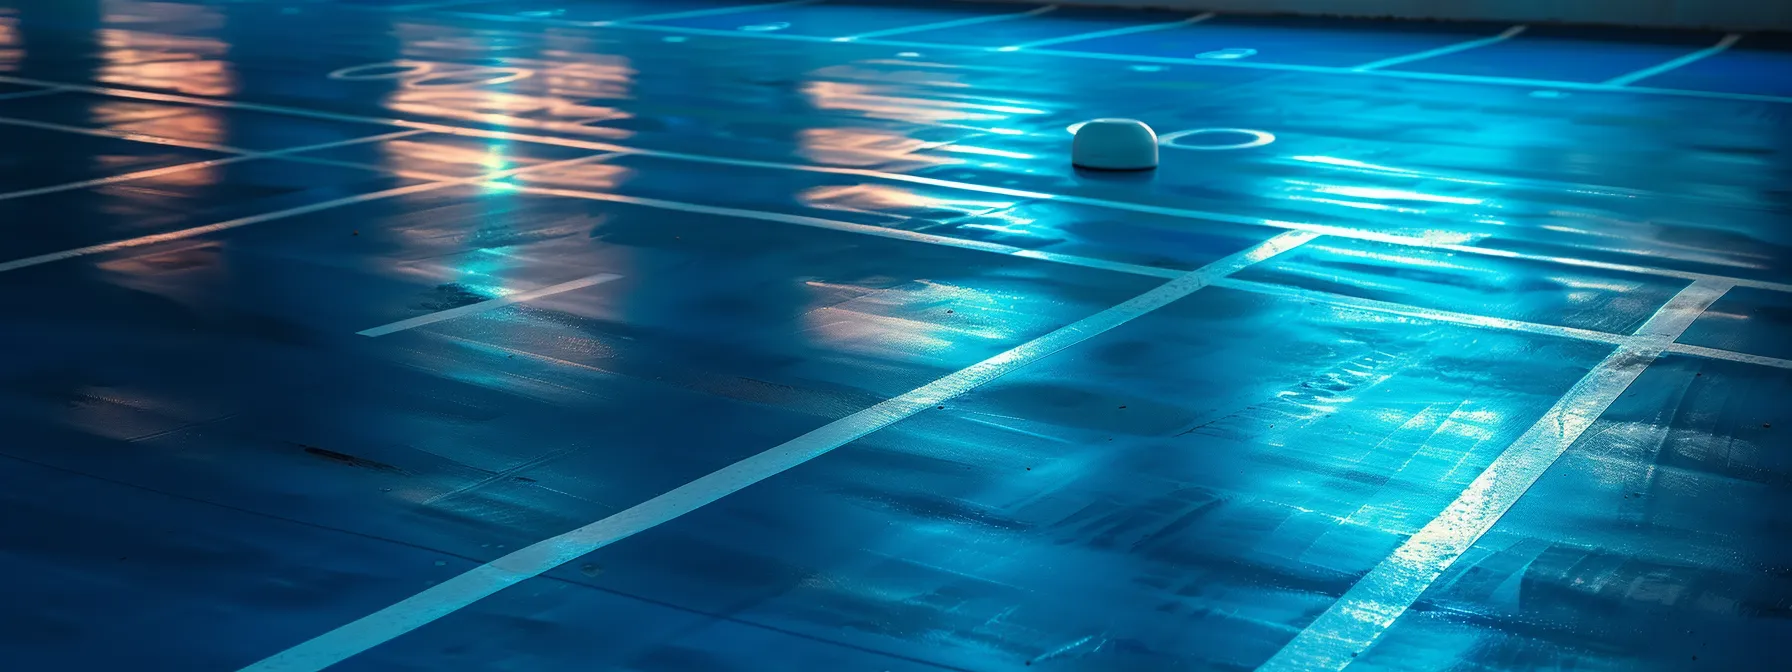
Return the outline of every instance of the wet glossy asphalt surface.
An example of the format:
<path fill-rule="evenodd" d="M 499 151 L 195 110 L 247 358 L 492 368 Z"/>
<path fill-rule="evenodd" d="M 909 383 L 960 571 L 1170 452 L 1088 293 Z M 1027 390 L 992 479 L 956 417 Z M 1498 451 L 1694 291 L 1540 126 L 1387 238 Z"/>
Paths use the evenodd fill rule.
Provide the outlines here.
<path fill-rule="evenodd" d="M 1080 34 L 1189 20 L 1186 15 L 1064 9 L 981 23 L 1031 6 L 832 1 L 735 11 L 710 0 L 512 1 L 397 10 L 367 2 L 14 2 L 0 11 L 0 408 L 0 648 L 9 670 L 234 670 L 270 657 L 534 543 L 653 501 L 660 494 L 1004 353 L 1292 230 L 1326 234 L 952 397 L 788 470 L 476 601 L 446 607 L 415 631 L 343 649 L 340 670 L 1247 670 L 1779 669 L 1792 606 L 1792 294 L 1792 98 L 1792 55 L 1775 36 L 1743 36 L 1731 49 L 1619 88 L 1598 85 L 1711 46 L 1721 35 L 1530 28 L 1506 41 L 1354 75 L 1346 69 L 1495 35 L 1508 28 L 1224 17 L 1078 41 Z M 1168 139 L 1154 175 L 1082 175 L 1068 168 L 1068 124 L 1105 115 L 1143 118 Z M 1404 610 L 1362 631 L 1334 627 L 1363 590 Z M 1395 572 L 1414 557 L 1438 575 Z M 622 27 L 588 23 L 669 13 Z"/>

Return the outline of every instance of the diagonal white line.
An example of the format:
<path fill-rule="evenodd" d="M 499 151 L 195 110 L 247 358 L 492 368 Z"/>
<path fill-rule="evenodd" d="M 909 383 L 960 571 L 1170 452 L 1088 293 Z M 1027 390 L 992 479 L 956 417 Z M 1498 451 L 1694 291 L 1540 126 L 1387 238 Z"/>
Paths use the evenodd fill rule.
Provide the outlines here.
<path fill-rule="evenodd" d="M 1738 34 L 1727 34 L 1715 45 L 1654 66 L 1616 77 L 1602 83 L 1607 86 L 1624 87 L 1644 79 L 1662 74 L 1723 52 L 1740 40 L 1742 36 Z"/>
<path fill-rule="evenodd" d="M 100 178 L 4 193 L 0 193 L 0 201 L 151 178 L 159 176 L 265 158 L 281 157 L 290 154 L 320 150 L 363 143 L 381 141 L 427 133 L 427 131 L 411 130 L 289 148 L 265 152 L 243 152 L 233 156 L 167 166 Z M 92 130 L 67 127 L 72 131 Z M 0 124 L 8 123 L 8 119 L 0 118 Z"/>
<path fill-rule="evenodd" d="M 507 169 L 476 176 L 406 186 L 381 191 L 355 195 L 166 233 L 149 235 L 23 258 L 0 263 L 0 273 L 91 255 L 179 240 L 260 223 L 292 217 L 354 204 L 425 192 L 457 185 L 478 183 L 528 172 L 591 162 L 606 159 L 617 155 L 610 153 Z"/>
<path fill-rule="evenodd" d="M 480 302 L 411 318 L 357 332 L 359 336 L 378 337 L 448 320 L 484 312 L 543 297 L 587 287 L 619 279 L 619 275 L 602 273 L 537 289 L 519 292 Z"/>
<path fill-rule="evenodd" d="M 1213 18 L 1217 14 L 1210 12 L 1178 21 L 1127 27 L 1040 40 L 1016 45 L 1001 47 L 994 50 L 1008 52 L 1080 41 L 1123 35 L 1156 31 L 1196 24 Z"/>
<path fill-rule="evenodd" d="M 1354 67 L 1352 71 L 1363 72 L 1437 57 L 1499 43 L 1518 35 L 1528 28 L 1524 25 L 1515 25 L 1495 36 L 1473 40 L 1407 55 L 1389 58 Z"/>
<path fill-rule="evenodd" d="M 1710 305 L 1732 286 L 1725 282 L 1697 281 L 1685 288 L 1577 383 L 1483 471 L 1452 503 L 1375 567 L 1263 665 L 1258 672 L 1333 672 L 1346 668 L 1405 613 L 1444 571 L 1485 534 L 1608 408 Z"/>
<path fill-rule="evenodd" d="M 782 2 L 732 6 L 709 9 L 636 16 L 587 23 L 592 26 L 604 26 L 649 21 L 658 21 L 753 12 L 783 7 L 806 5 L 820 3 L 824 0 L 790 0 Z"/>
<path fill-rule="evenodd" d="M 1025 366 L 1150 313 L 1211 284 L 1215 280 L 1303 244 L 1315 236 L 1300 232 L 1286 232 L 1247 250 L 1181 276 L 1132 299 L 898 396 L 833 422 L 601 520 L 519 550 L 428 589 L 398 603 L 244 668 L 242 672 L 316 672 L 445 616 L 504 589 L 572 561 L 587 554 L 674 519 L 793 468 Z"/>
<path fill-rule="evenodd" d="M 834 38 L 833 41 L 845 42 L 918 32 L 1006 21 L 1036 16 L 1054 11 L 1059 7 L 1055 5 L 1046 5 L 1029 11 L 952 20 L 874 31 Z"/>

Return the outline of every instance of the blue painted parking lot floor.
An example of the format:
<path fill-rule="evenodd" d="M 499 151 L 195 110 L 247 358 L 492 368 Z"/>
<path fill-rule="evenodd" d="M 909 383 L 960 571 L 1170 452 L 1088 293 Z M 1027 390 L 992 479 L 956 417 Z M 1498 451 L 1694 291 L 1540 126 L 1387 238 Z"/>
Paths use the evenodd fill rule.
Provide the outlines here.
<path fill-rule="evenodd" d="M 1792 625 L 1792 49 L 1772 35 L 1345 21 L 919 1 L 425 0 L 0 2 L 0 419 L 0 647 L 8 670 L 1050 671 L 1215 670 L 1773 670 Z M 1069 168 L 1070 125 L 1110 115 L 1144 120 L 1160 131 L 1162 167 L 1151 174 L 1087 174 Z"/>

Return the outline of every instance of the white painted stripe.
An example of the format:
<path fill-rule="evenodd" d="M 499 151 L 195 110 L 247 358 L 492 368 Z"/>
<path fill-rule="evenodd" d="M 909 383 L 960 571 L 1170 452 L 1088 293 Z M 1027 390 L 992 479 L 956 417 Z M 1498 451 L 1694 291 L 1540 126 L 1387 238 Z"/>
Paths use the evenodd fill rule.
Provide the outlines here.
<path fill-rule="evenodd" d="M 1670 352 L 1712 359 L 1717 359 L 1785 369 L 1792 369 L 1792 359 L 1787 359 L 1755 355 L 1706 347 L 1676 343 L 1669 347 Z"/>
<path fill-rule="evenodd" d="M 1362 72 L 1419 61 L 1469 50 L 1505 41 L 1521 33 L 1528 28 L 1524 25 L 1515 25 L 1495 36 L 1473 40 L 1407 55 L 1384 59 L 1351 68 L 1355 72 Z"/>
<path fill-rule="evenodd" d="M 1604 85 L 1614 87 L 1623 87 L 1644 79 L 1662 74 L 1723 52 L 1740 40 L 1742 36 L 1734 33 L 1726 35 L 1714 46 L 1688 54 L 1661 64 L 1616 77 L 1606 81 Z"/>
<path fill-rule="evenodd" d="M 1213 18 L 1216 14 L 1209 12 L 1178 21 L 1150 24 L 1085 33 L 1046 39 L 998 48 L 994 51 L 1018 51 L 1053 45 L 1124 35 L 1158 31 L 1196 24 Z"/>
<path fill-rule="evenodd" d="M 4 94 L 0 94 L 0 100 L 13 100 L 51 95 L 52 94 L 63 92 L 65 89 L 61 87 L 52 87 L 42 89 Z"/>
<path fill-rule="evenodd" d="M 1585 329 L 1537 323 L 1427 308 L 1280 285 L 1228 278 L 1215 283 L 1216 286 L 1303 301 L 1316 302 L 1341 307 L 1508 332 L 1524 333 L 1577 340 L 1616 344 L 1624 342 L 1627 336 Z"/>
<path fill-rule="evenodd" d="M 1644 87 L 1617 87 L 1609 84 L 1385 69 L 1357 70 L 1351 68 L 1277 63 L 1262 61 L 1164 57 L 1027 48 L 1027 53 L 1077 59 L 1214 67 L 1225 67 L 1326 74 L 1374 76 L 1407 79 L 1520 87 L 1606 92 L 1615 92 L 1682 97 L 1779 103 L 1792 103 L 1792 96 L 1785 96 Z M 779 33 L 753 33 L 649 24 L 618 23 L 611 26 L 619 29 L 739 38 L 812 42 L 833 42 L 831 38 Z M 969 51 L 988 52 L 990 48 L 936 43 L 867 39 L 854 42 L 859 44 L 942 51 Z M 473 19 L 587 27 L 595 24 L 546 18 L 454 12 L 442 12 L 438 14 Z M 996 50 L 1018 51 L 1018 48 L 1005 47 Z M 1028 71 L 1016 68 L 1015 72 L 1023 74 Z"/>
<path fill-rule="evenodd" d="M 415 3 L 407 5 L 382 6 L 368 7 L 376 11 L 398 13 L 436 10 L 467 5 L 482 4 L 490 4 L 497 0 L 443 0 L 438 2 Z"/>
<path fill-rule="evenodd" d="M 118 130 L 101 128 L 88 128 L 34 120 L 5 117 L 0 117 L 0 124 L 45 130 L 111 138 L 160 145 L 220 152 L 234 154 L 249 154 L 254 152 L 249 150 L 204 142 L 192 141 Z"/>
<path fill-rule="evenodd" d="M 188 103 L 203 106 L 251 110 L 338 121 L 374 123 L 454 135 L 498 139 L 712 164 L 853 176 L 942 187 L 959 190 L 1076 204 L 1099 208 L 1313 232 L 1328 236 L 1463 253 L 1692 280 L 1723 280 L 1742 286 L 1792 293 L 1792 284 L 1535 254 L 1455 244 L 1443 244 L 1414 237 L 1394 235 L 1319 224 L 1275 220 L 1191 209 L 1031 191 L 865 169 L 784 163 L 635 148 L 615 144 L 550 136 L 469 128 L 428 122 L 359 116 L 272 105 L 84 85 L 66 85 L 69 89 L 133 99 Z M 60 84 L 0 76 L 0 82 L 55 86 Z"/>
<path fill-rule="evenodd" d="M 289 148 L 266 152 L 248 152 L 233 156 L 161 167 L 112 176 L 4 193 L 0 193 L 0 200 L 8 200 L 58 192 L 132 181 L 264 158 L 282 157 L 291 154 L 386 140 L 428 133 L 420 130 L 409 130 L 351 139 Z M 85 133 L 88 129 L 71 127 L 67 130 Z M 0 118 L 0 123 L 8 123 L 6 119 Z"/>
<path fill-rule="evenodd" d="M 145 236 L 39 255 L 0 263 L 1 273 L 79 257 L 111 252 L 189 238 L 260 223 L 292 217 L 349 205 L 426 192 L 455 185 L 481 182 L 526 172 L 586 163 L 613 157 L 613 153 L 513 168 L 478 176 L 413 185 L 352 196 L 165 233 Z"/>
<path fill-rule="evenodd" d="M 895 35 L 1006 21 L 1036 16 L 1057 10 L 1057 5 L 1046 5 L 1029 11 L 958 19 L 868 32 L 848 36 L 833 38 L 833 41 L 844 42 Z"/>
<path fill-rule="evenodd" d="M 614 274 L 602 273 L 533 290 L 523 291 L 476 303 L 415 317 L 360 331 L 358 335 L 370 337 L 378 337 L 448 320 L 485 312 L 522 302 L 608 282 L 622 277 Z"/>
<path fill-rule="evenodd" d="M 1046 261 L 1061 264 L 1160 278 L 1176 278 L 1186 272 L 1181 270 L 1022 248 L 1008 245 L 800 215 L 724 207 L 572 189 L 511 185 L 505 187 L 518 192 L 619 203 L 682 212 L 774 222 Z M 1621 342 L 1624 336 L 1603 332 L 1425 308 L 1338 294 L 1228 278 L 1216 282 L 1216 286 L 1349 308 L 1492 329 L 1607 343 Z M 461 179 L 453 176 L 312 157 L 288 156 L 284 160 L 365 170 L 431 181 L 451 181 Z M 1676 344 L 1672 350 L 1705 357 L 1783 367 L 1792 361 Z M 422 131 L 407 131 L 387 135 L 400 136 Z"/>
<path fill-rule="evenodd" d="M 752 12 L 785 7 L 815 4 L 823 0 L 789 0 L 780 2 L 722 7 L 718 8 L 637 16 L 590 23 L 589 25 L 606 26 L 638 22 L 671 20 Z"/>
<path fill-rule="evenodd" d="M 599 549 L 679 517 L 740 490 L 777 475 L 1037 361 L 1113 329 L 1189 295 L 1218 279 L 1312 240 L 1313 235 L 1289 231 L 1242 252 L 1183 275 L 1141 295 L 894 398 L 889 399 L 700 478 L 609 517 L 524 548 L 448 580 L 400 602 L 247 667 L 242 672 L 297 672 L 323 669 L 454 612 L 507 587 L 539 575 Z"/>
<path fill-rule="evenodd" d="M 1443 572 L 1493 526 L 1510 508 L 1609 407 L 1730 285 L 1719 282 L 1700 281 L 1688 286 L 1667 303 L 1645 325 L 1596 366 L 1480 474 L 1457 499 L 1374 568 L 1260 668 L 1258 672 L 1306 672 L 1342 670 L 1381 636 Z"/>

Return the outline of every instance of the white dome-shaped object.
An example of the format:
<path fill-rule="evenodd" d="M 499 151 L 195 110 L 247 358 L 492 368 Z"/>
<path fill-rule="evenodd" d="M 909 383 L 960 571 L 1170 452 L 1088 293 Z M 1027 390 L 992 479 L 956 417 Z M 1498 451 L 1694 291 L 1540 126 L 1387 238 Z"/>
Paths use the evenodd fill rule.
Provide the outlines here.
<path fill-rule="evenodd" d="M 1073 165 L 1084 168 L 1106 170 L 1147 170 L 1158 166 L 1158 137 L 1148 125 L 1140 121 L 1128 119 L 1096 119 L 1082 124 L 1075 131 L 1072 152 Z"/>

